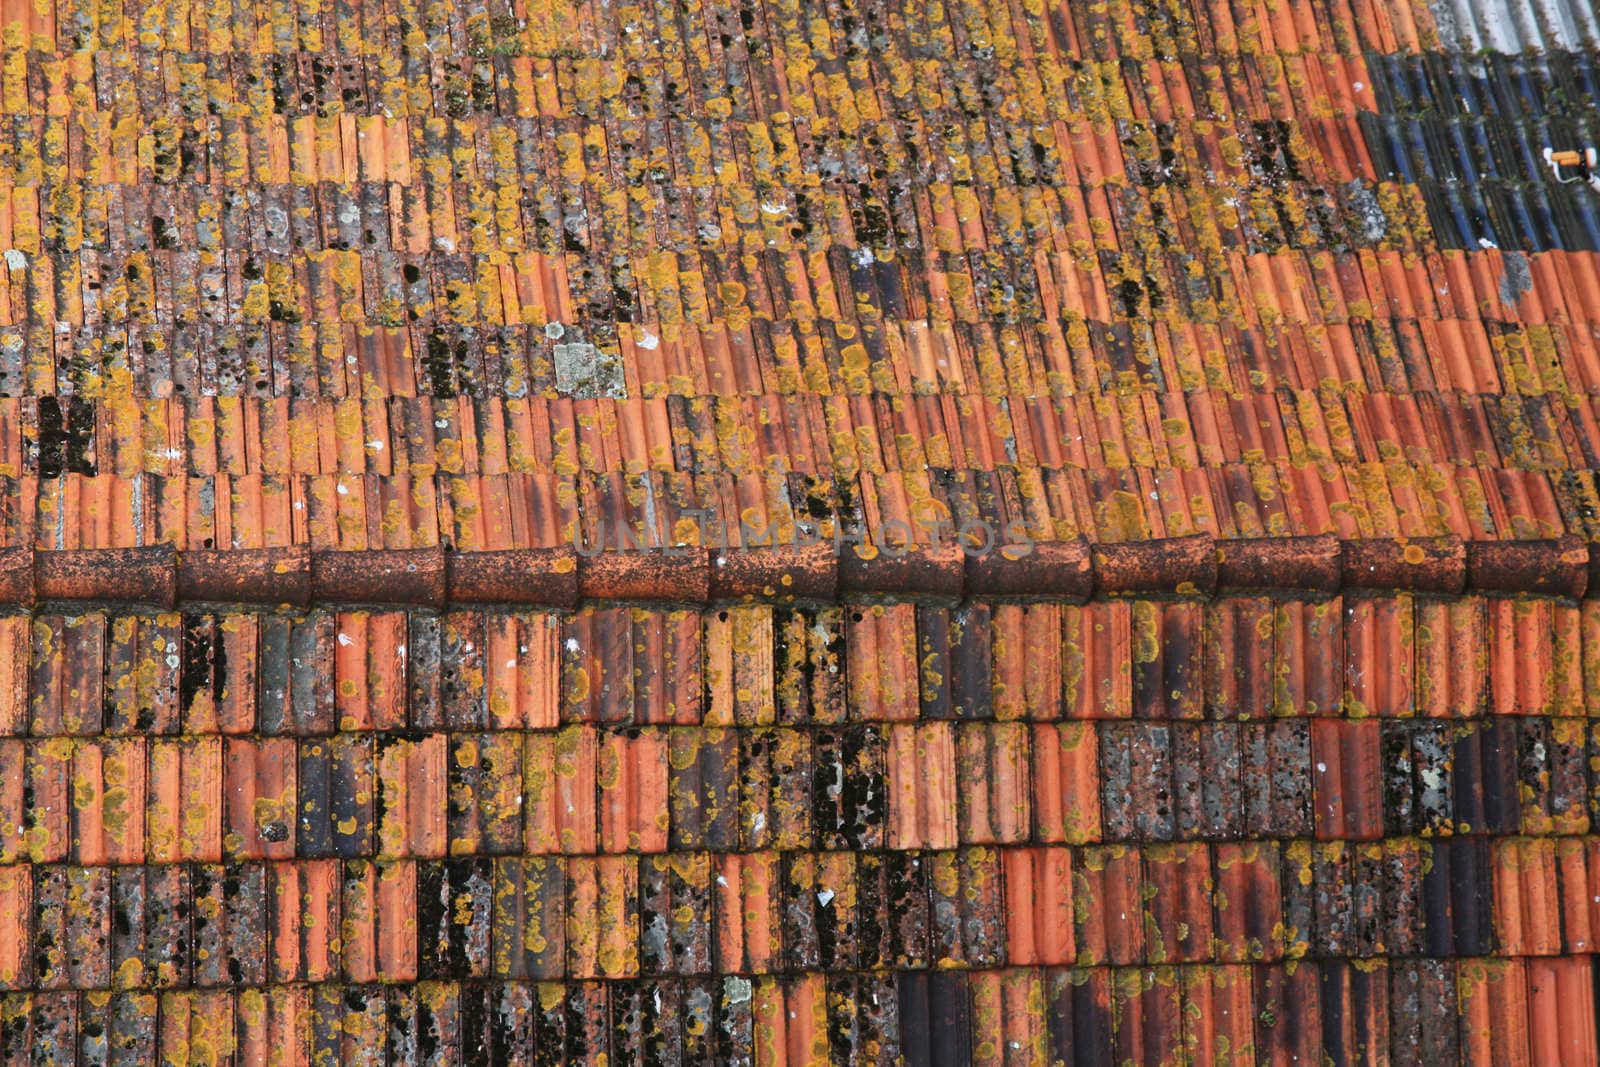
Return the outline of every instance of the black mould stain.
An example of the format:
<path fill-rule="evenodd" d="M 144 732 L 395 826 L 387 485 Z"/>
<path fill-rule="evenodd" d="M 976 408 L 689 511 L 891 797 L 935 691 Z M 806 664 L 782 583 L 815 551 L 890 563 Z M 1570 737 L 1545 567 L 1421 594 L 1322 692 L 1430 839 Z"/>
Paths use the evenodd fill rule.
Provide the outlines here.
<path fill-rule="evenodd" d="M 38 399 L 37 467 L 41 478 L 56 478 L 67 472 L 93 476 L 96 472 L 94 443 L 95 415 L 92 403 L 76 396 L 68 398 L 64 410 L 62 400 L 54 396 L 43 396 Z"/>
<path fill-rule="evenodd" d="M 186 712 L 191 708 L 195 699 L 202 690 L 209 692 L 215 700 L 220 700 L 227 683 L 228 662 L 225 644 L 219 640 L 214 627 L 214 620 L 207 616 L 185 615 L 184 620 L 180 682 L 180 700 L 182 709 Z"/>

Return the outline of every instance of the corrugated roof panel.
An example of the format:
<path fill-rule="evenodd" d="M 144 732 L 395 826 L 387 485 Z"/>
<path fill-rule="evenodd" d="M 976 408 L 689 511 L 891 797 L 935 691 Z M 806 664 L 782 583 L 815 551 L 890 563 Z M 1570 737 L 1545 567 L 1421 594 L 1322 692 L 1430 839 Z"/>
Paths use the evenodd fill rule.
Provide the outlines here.
<path fill-rule="evenodd" d="M 1441 44 L 1448 49 L 1469 54 L 1489 50 L 1510 54 L 1581 49 L 1600 43 L 1600 22 L 1591 6 L 1578 0 L 1543 0 L 1530 4 L 1498 3 L 1467 3 L 1462 0 L 1437 0 L 1429 5 L 1438 27 Z"/>

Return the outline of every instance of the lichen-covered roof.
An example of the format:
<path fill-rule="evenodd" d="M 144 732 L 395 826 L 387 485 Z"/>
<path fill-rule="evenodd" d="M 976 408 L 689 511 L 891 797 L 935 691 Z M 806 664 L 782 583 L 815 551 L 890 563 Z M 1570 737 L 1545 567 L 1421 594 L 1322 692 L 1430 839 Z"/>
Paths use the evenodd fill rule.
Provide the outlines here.
<path fill-rule="evenodd" d="M 1600 882 L 1600 258 L 1600 194 L 1549 169 L 1541 153 L 1600 145 L 1600 25 L 1591 4 L 1398 0 L 914 0 L 144 3 L 0 2 L 0 624 L 0 1059 L 39 1062 L 1302 1064 L 1594 1064 Z"/>

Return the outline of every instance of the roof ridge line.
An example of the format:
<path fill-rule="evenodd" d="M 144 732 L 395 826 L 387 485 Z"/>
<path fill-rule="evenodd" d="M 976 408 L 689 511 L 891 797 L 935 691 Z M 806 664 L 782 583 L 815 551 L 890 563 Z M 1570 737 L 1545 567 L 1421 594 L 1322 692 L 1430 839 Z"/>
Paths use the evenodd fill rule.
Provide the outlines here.
<path fill-rule="evenodd" d="M 1467 592 L 1571 598 L 1600 594 L 1600 546 L 1574 536 L 1518 541 L 1466 541 L 1458 537 L 1340 539 L 1334 535 L 1220 540 L 1205 534 L 1121 543 L 1090 543 L 1084 538 L 970 549 L 953 542 L 901 550 L 823 541 L 774 547 L 675 547 L 585 552 L 573 546 L 483 551 L 445 549 L 322 550 L 303 545 L 279 548 L 178 550 L 174 545 L 41 551 L 27 546 L 0 548 L 0 606 L 19 608 L 57 601 L 146 605 L 169 609 L 180 604 L 213 603 L 307 607 L 313 604 L 366 604 L 428 608 L 493 605 L 570 609 L 584 601 L 660 603 L 767 602 L 830 602 L 857 596 L 959 599 L 970 597 L 1080 601 L 1131 596 L 1207 597 L 1226 591 L 1327 596 L 1349 590 L 1455 595 Z"/>

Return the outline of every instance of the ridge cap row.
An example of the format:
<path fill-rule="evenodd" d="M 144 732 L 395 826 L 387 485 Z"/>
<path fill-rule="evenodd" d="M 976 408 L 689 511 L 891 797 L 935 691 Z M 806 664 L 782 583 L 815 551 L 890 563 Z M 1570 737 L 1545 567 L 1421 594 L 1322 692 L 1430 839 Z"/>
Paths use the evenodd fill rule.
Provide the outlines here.
<path fill-rule="evenodd" d="M 168 608 L 193 602 L 306 607 L 312 604 L 368 604 L 436 608 L 452 605 L 513 605 L 571 609 L 583 601 L 694 603 L 731 602 L 830 602 L 859 595 L 956 600 L 971 597 L 1075 600 L 1129 596 L 1203 597 L 1226 591 L 1330 596 L 1345 590 L 1460 594 L 1468 592 L 1574 598 L 1600 592 L 1600 548 L 1572 535 L 1542 540 L 1468 542 L 1458 537 L 1341 539 L 1332 535 L 1222 540 L 1202 535 L 1118 543 L 1091 543 L 1084 539 L 1002 546 L 978 554 L 953 542 L 901 550 L 822 542 L 788 547 L 680 548 L 585 553 L 572 546 L 484 551 L 446 549 L 322 550 L 303 545 L 277 549 L 178 549 L 172 545 L 62 550 L 0 547 L 0 606 L 22 607 L 53 601 L 123 603 Z"/>

